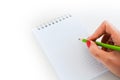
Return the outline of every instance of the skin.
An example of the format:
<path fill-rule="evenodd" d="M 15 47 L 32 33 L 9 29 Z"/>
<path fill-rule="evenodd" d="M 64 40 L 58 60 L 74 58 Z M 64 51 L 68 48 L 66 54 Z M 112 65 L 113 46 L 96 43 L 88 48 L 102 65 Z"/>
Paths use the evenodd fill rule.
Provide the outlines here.
<path fill-rule="evenodd" d="M 114 74 L 119 77 L 120 77 L 120 52 L 111 50 L 105 48 L 101 48 L 96 45 L 93 41 L 97 40 L 98 38 L 102 37 L 102 38 L 101 42 L 110 44 L 120 46 L 120 32 L 111 24 L 106 21 L 104 21 L 93 34 L 94 35 L 92 35 L 89 37 L 88 38 L 89 42 L 90 40 L 90 45 L 89 50 L 91 53 L 93 57 L 94 57 L 102 63 Z"/>

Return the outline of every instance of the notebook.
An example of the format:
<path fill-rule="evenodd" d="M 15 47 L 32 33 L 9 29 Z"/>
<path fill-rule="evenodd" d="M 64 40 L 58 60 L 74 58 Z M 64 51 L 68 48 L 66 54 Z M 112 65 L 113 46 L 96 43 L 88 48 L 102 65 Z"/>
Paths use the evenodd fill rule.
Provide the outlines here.
<path fill-rule="evenodd" d="M 76 16 L 69 15 L 65 15 L 60 17 L 59 17 L 53 20 L 48 22 L 49 23 L 42 24 L 39 26 L 33 29 L 33 32 L 36 38 L 43 50 L 45 55 L 46 55 L 49 61 L 54 69 L 60 80 L 91 80 L 103 74 L 107 71 L 108 71 L 102 64 L 91 56 L 90 53 L 87 48 L 85 43 L 83 43 L 79 40 L 78 39 L 82 37 L 83 38 L 87 38 L 91 32 L 92 29 L 90 27 L 84 26 L 80 23 L 80 18 Z"/>

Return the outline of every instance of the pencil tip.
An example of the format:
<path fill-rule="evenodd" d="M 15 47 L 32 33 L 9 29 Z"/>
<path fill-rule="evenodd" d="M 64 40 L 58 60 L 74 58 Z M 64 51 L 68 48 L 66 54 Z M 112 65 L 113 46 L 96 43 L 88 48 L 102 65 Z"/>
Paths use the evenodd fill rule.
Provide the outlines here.
<path fill-rule="evenodd" d="M 80 37 L 78 40 L 82 40 Z"/>

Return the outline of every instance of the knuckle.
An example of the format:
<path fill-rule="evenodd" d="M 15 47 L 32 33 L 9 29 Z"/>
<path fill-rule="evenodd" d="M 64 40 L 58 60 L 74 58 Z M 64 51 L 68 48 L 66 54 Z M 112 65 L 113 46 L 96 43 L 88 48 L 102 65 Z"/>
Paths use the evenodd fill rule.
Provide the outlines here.
<path fill-rule="evenodd" d="M 112 60 L 112 64 L 115 65 L 115 66 L 120 68 L 120 63 L 118 59 L 114 58 Z"/>
<path fill-rule="evenodd" d="M 90 52 L 92 53 L 91 54 L 95 57 L 97 58 L 100 57 L 98 52 L 95 50 Z"/>
<path fill-rule="evenodd" d="M 94 46 L 90 48 L 90 50 L 91 54 L 95 57 L 99 57 L 99 53 Z"/>
<path fill-rule="evenodd" d="M 113 64 L 114 62 L 114 60 L 112 58 L 108 57 L 104 59 L 104 62 L 107 64 Z"/>
<path fill-rule="evenodd" d="M 107 22 L 109 21 L 105 20 L 101 23 L 107 25 L 109 23 Z"/>
<path fill-rule="evenodd" d="M 95 52 L 92 54 L 96 57 L 100 57 L 98 53 L 96 52 Z"/>

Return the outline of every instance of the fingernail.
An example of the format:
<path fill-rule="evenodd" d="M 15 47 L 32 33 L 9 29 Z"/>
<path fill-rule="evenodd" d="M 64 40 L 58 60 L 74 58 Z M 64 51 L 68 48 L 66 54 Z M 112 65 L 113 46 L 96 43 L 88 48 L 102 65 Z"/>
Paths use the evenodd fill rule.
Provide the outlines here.
<path fill-rule="evenodd" d="M 90 47 L 91 43 L 89 40 L 86 42 L 88 49 Z"/>

